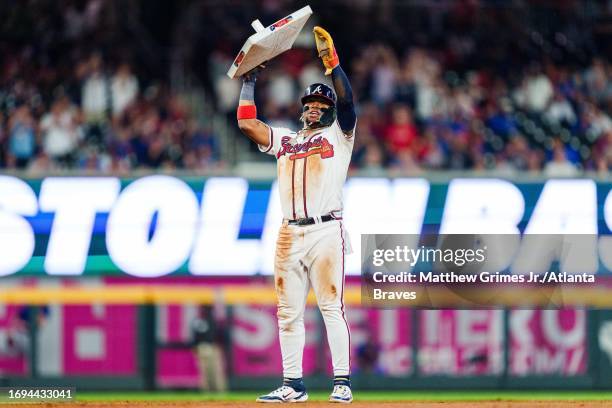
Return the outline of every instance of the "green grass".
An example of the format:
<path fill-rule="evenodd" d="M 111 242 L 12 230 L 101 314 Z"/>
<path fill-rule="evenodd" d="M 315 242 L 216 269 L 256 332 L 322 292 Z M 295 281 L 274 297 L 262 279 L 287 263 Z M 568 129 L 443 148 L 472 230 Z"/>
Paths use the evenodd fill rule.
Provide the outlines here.
<path fill-rule="evenodd" d="M 612 401 L 612 391 L 473 391 L 429 391 L 425 392 L 413 391 L 355 391 L 355 401 L 362 401 L 462 401 L 521 401 L 532 400 L 597 401 Z M 81 401 L 181 401 L 254 401 L 258 394 L 254 392 L 209 393 L 187 392 L 109 392 L 105 393 L 83 392 L 77 392 L 77 399 Z M 329 393 L 321 392 L 309 392 L 310 400 L 317 401 L 326 401 Z"/>

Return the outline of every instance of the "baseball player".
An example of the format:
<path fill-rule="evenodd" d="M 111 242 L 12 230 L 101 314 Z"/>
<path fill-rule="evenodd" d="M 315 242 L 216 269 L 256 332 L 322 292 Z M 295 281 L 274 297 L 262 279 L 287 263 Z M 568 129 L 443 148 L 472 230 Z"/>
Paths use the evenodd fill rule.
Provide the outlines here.
<path fill-rule="evenodd" d="M 313 287 L 324 320 L 333 363 L 334 379 L 330 401 L 348 403 L 353 400 L 350 379 L 350 335 L 343 304 L 344 274 L 344 255 L 350 251 L 342 220 L 342 194 L 353 147 L 356 121 L 351 86 L 339 63 L 339 59 L 330 34 L 320 27 L 314 27 L 314 33 L 318 53 L 326 70 L 325 74 L 331 76 L 336 94 L 328 85 L 317 83 L 309 86 L 301 99 L 303 110 L 300 119 L 304 127 L 297 132 L 286 128 L 271 127 L 258 120 L 254 100 L 256 69 L 244 76 L 237 115 L 239 129 L 258 145 L 261 151 L 275 156 L 277 160 L 278 183 L 284 220 L 279 232 L 275 257 L 275 286 L 278 299 L 277 315 L 283 366 L 283 385 L 270 393 L 257 398 L 257 402 L 305 402 L 308 398 L 302 376 L 302 360 L 305 341 L 304 313 L 309 286 Z"/>

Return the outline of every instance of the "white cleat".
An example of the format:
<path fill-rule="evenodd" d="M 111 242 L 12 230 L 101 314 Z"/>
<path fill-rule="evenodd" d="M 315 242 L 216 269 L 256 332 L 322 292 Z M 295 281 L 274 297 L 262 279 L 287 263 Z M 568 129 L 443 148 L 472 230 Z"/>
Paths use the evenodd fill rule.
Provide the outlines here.
<path fill-rule="evenodd" d="M 344 403 L 351 403 L 353 399 L 352 392 L 350 387 L 345 385 L 335 385 L 333 390 L 329 398 L 329 402 Z"/>
<path fill-rule="evenodd" d="M 308 399 L 308 394 L 304 391 L 298 391 L 288 386 L 284 385 L 269 393 L 258 397 L 255 402 L 268 403 L 295 403 L 306 402 Z"/>

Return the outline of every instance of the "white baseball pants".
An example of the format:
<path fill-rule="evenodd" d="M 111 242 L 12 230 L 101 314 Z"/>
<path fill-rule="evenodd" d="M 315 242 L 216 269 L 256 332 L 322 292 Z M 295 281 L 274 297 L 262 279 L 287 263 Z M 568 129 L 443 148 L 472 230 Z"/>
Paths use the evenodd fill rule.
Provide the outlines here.
<path fill-rule="evenodd" d="M 350 333 L 344 310 L 343 298 L 344 280 L 344 257 L 346 249 L 345 233 L 340 219 L 306 226 L 288 225 L 286 220 L 280 228 L 276 249 L 275 262 L 275 286 L 278 299 L 278 323 L 283 365 L 283 374 L 285 378 L 302 378 L 302 363 L 305 340 L 304 317 L 307 296 L 311 284 L 324 320 L 332 359 L 334 375 L 350 375 Z"/>

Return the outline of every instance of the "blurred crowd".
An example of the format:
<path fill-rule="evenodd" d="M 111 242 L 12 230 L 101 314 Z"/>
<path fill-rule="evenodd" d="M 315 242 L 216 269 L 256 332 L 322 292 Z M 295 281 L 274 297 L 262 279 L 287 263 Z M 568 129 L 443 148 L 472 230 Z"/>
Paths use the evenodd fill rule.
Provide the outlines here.
<path fill-rule="evenodd" d="M 181 95 L 170 88 L 164 76 L 143 68 L 143 60 L 136 59 L 142 75 L 136 73 L 132 60 L 137 55 L 128 48 L 135 45 L 123 28 L 117 8 L 102 0 L 51 2 L 46 1 L 12 2 L 11 7 L 1 9 L 0 58 L 0 167 L 42 173 L 76 169 L 86 172 L 127 174 L 137 169 L 173 170 L 178 169 L 201 170 L 215 169 L 223 166 L 219 153 L 218 142 L 206 125 L 197 120 Z"/>
<path fill-rule="evenodd" d="M 430 170 L 495 170 L 502 173 L 531 172 L 554 176 L 573 176 L 586 169 L 606 175 L 612 166 L 612 93 L 609 37 L 612 3 L 592 1 L 508 2 L 470 0 L 443 2 L 339 1 L 327 5 L 313 0 L 316 22 L 328 28 L 336 41 L 342 63 L 352 83 L 357 101 L 358 121 L 352 168 L 355 175 L 416 174 Z M 180 93 L 168 85 L 169 67 L 153 72 L 130 47 L 137 47 L 122 29 L 121 8 L 113 1 L 90 0 L 57 2 L 33 1 L 22 3 L 42 3 L 54 11 L 54 18 L 24 7 L 4 11 L 0 18 L 13 24 L 3 24 L 4 34 L 16 35 L 17 27 L 29 24 L 35 28 L 17 38 L 3 36 L 0 45 L 0 167 L 44 171 L 66 168 L 108 172 L 126 172 L 142 168 L 204 170 L 224 167 L 218 136 L 212 133 L 208 118 L 196 118 Z M 301 6 L 283 0 L 263 0 L 248 4 L 185 0 L 176 5 L 186 11 L 174 13 L 166 25 L 175 28 L 168 53 L 175 52 L 202 80 L 218 114 L 225 116 L 232 133 L 240 82 L 224 76 L 232 58 L 250 31 L 249 22 L 256 16 L 267 24 Z M 295 48 L 272 61 L 259 77 L 256 95 L 260 118 L 274 126 L 298 127 L 300 93 L 309 83 L 326 80 L 311 43 L 300 40 Z M 155 25 L 144 25 L 155 32 Z"/>
<path fill-rule="evenodd" d="M 600 59 L 594 59 L 591 64 L 579 70 L 557 65 L 550 61 L 534 62 L 528 66 L 511 82 L 484 70 L 472 70 L 461 76 L 444 70 L 440 61 L 424 49 L 410 49 L 400 60 L 384 46 L 366 48 L 353 72 L 354 83 L 370 98 L 362 103 L 358 128 L 359 143 L 356 147 L 356 160 L 365 171 L 377 173 L 384 166 L 395 172 L 419 172 L 426 169 L 473 170 L 493 169 L 510 173 L 518 171 L 541 172 L 551 176 L 573 176 L 581 169 L 595 170 L 606 174 L 612 166 L 612 121 L 608 113 L 612 107 L 612 66 Z M 377 62 L 374 66 L 363 64 L 367 60 Z"/>

